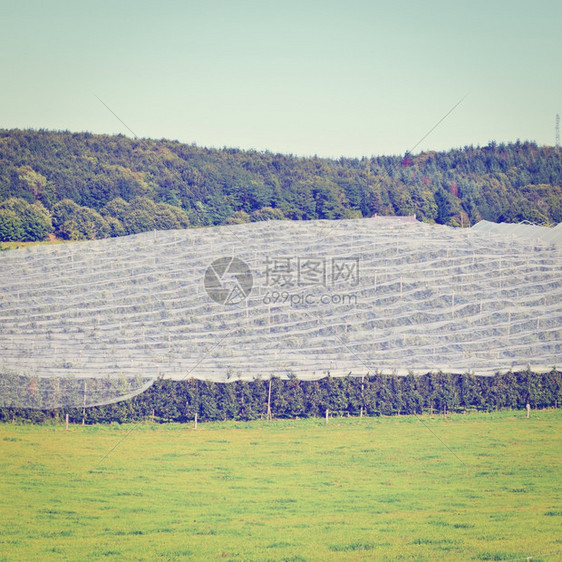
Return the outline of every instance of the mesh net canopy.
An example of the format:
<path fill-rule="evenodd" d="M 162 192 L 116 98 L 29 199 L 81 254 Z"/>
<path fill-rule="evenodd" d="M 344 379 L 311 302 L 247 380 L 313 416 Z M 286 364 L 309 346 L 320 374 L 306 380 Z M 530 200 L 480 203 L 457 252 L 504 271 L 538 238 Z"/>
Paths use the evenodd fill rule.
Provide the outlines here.
<path fill-rule="evenodd" d="M 111 403 L 143 391 L 158 377 L 207 379 L 222 382 L 273 376 L 294 376 L 304 379 L 373 373 L 471 372 L 486 375 L 502 370 L 528 368 L 542 372 L 560 364 L 562 334 L 561 229 L 541 227 L 516 228 L 483 222 L 468 230 L 415 222 L 374 218 L 333 221 L 275 221 L 185 230 L 153 232 L 113 239 L 33 247 L 0 253 L 0 405 L 49 408 Z"/>

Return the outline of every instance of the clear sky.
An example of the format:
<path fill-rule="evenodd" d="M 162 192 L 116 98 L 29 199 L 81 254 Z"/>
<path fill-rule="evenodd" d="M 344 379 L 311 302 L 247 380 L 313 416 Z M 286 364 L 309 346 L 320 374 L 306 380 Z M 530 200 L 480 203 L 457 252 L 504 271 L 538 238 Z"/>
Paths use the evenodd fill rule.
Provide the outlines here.
<path fill-rule="evenodd" d="M 465 99 L 413 152 L 522 139 L 553 146 L 555 113 L 562 113 L 562 2 L 551 0 L 394 1 L 362 0 L 280 0 L 274 1 L 215 0 L 0 0 L 0 128 L 41 128 L 132 135 L 94 96 L 99 96 L 139 137 L 168 138 L 204 146 L 249 148 L 294 154 L 338 157 L 404 153 L 411 148 L 467 93 Z"/>

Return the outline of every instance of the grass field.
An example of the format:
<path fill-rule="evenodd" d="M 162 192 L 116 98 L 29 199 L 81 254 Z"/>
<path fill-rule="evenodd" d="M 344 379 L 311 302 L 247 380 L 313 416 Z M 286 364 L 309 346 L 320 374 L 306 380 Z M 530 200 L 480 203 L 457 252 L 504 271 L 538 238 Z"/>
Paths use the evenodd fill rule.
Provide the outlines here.
<path fill-rule="evenodd" d="M 562 560 L 562 411 L 534 411 L 528 420 L 523 412 L 413 417 L 332 419 L 328 427 L 320 420 L 203 424 L 197 430 L 185 425 L 96 426 L 38 426 L 0 425 L 0 560 L 175 560 L 179 559 L 270 560 L 460 560 Z"/>

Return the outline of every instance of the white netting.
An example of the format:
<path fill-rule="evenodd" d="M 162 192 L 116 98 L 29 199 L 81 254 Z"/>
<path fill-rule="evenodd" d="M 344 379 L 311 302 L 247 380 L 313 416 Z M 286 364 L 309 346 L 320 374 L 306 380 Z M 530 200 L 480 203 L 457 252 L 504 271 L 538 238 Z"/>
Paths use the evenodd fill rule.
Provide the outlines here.
<path fill-rule="evenodd" d="M 537 241 L 543 243 L 553 243 L 558 245 L 562 244 L 562 223 L 553 228 L 536 225 L 524 222 L 522 223 L 495 223 L 483 220 L 471 227 L 473 231 L 480 231 L 500 234 L 505 238 L 512 236 L 519 238 L 523 238 L 529 241 Z"/>
<path fill-rule="evenodd" d="M 562 335 L 561 247 L 551 229 L 543 228 L 543 236 L 510 236 L 482 228 L 462 229 L 372 218 L 355 220 L 294 222 L 280 221 L 185 230 L 154 232 L 115 239 L 36 247 L 0 253 L 0 372 L 6 389 L 8 375 L 77 381 L 65 404 L 101 403 L 79 387 L 90 378 L 109 381 L 105 403 L 141 390 L 159 376 L 175 378 L 193 377 L 221 381 L 293 374 L 302 379 L 372 372 L 425 372 L 433 370 L 487 374 L 512 368 L 549 369 L 559 364 Z M 212 262 L 224 256 L 235 256 L 247 264 L 254 282 L 250 295 L 244 299 L 245 281 L 228 271 L 218 282 L 240 291 L 231 305 L 214 302 L 205 288 L 206 273 Z"/>

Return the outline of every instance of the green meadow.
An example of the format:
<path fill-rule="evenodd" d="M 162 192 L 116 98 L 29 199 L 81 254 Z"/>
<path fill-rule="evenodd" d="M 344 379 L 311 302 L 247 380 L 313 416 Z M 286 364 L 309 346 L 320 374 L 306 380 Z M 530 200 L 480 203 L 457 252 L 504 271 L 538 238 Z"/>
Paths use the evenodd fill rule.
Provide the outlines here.
<path fill-rule="evenodd" d="M 529 420 L 521 411 L 484 414 L 331 419 L 328 426 L 320 419 L 200 424 L 198 428 L 176 424 L 72 426 L 0 424 L 0 560 L 337 560 L 561 560 L 562 552 L 562 410 L 533 411 Z"/>

